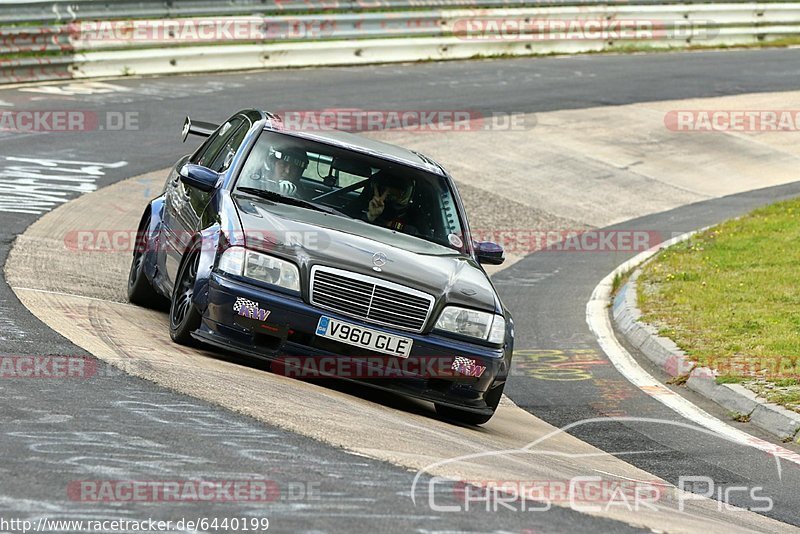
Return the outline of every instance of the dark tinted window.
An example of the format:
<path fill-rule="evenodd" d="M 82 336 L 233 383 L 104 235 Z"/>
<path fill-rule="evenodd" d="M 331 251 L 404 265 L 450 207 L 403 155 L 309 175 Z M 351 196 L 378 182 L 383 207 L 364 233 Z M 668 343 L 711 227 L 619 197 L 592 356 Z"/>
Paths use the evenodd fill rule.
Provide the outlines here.
<path fill-rule="evenodd" d="M 215 161 L 217 157 L 233 136 L 244 123 L 244 119 L 237 117 L 226 122 L 211 136 L 206 141 L 200 149 L 193 157 L 190 161 L 199 165 L 210 167 Z"/>
<path fill-rule="evenodd" d="M 241 124 L 236 130 L 228 139 L 217 153 L 212 163 L 208 167 L 218 172 L 222 172 L 228 169 L 232 161 L 233 157 L 236 153 L 245 137 L 248 131 L 248 124 Z"/>

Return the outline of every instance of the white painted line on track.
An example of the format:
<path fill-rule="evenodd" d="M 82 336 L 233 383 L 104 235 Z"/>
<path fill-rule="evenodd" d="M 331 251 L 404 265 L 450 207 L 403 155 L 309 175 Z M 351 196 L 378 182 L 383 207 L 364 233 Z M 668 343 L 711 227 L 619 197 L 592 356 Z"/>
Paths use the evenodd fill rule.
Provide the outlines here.
<path fill-rule="evenodd" d="M 586 320 L 590 329 L 594 334 L 599 344 L 612 363 L 623 376 L 645 393 L 663 404 L 683 417 L 732 441 L 760 450 L 778 458 L 800 465 L 800 454 L 751 435 L 720 420 L 668 388 L 642 368 L 638 363 L 616 338 L 608 311 L 615 276 L 621 276 L 640 265 L 655 254 L 661 249 L 689 239 L 693 235 L 707 228 L 693 232 L 689 232 L 675 237 L 641 253 L 619 266 L 605 277 L 595 288 L 586 307 Z"/>

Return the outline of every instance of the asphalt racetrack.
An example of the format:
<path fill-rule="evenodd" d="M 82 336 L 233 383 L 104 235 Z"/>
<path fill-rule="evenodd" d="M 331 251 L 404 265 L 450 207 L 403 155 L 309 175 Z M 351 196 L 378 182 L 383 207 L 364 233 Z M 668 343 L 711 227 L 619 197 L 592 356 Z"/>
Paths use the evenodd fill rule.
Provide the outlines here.
<path fill-rule="evenodd" d="M 800 194 L 793 172 L 798 156 L 793 132 L 753 138 L 712 134 L 701 139 L 668 132 L 663 123 L 664 111 L 679 109 L 760 109 L 799 101 L 800 59 L 795 50 L 771 50 L 499 60 L 64 83 L 0 90 L 0 110 L 81 110 L 99 117 L 96 130 L 66 133 L 0 133 L 0 260 L 5 266 L 0 293 L 0 356 L 82 355 L 99 358 L 97 374 L 89 379 L 3 380 L 3 487 L 0 509 L 3 518 L 120 519 L 223 517 L 269 518 L 271 531 L 320 531 L 620 532 L 629 530 L 789 532 L 800 526 L 800 466 L 710 433 L 628 382 L 608 360 L 586 324 L 586 304 L 599 281 L 636 251 L 512 250 L 508 267 L 491 275 L 516 324 L 516 365 L 497 416 L 482 428 L 461 427 L 439 420 L 430 406 L 351 385 L 290 380 L 235 357 L 179 348 L 169 343 L 166 315 L 125 304 L 124 291 L 128 255 L 69 251 L 64 245 L 68 232 L 134 228 L 148 199 L 157 195 L 170 165 L 190 148 L 178 136 L 184 115 L 217 122 L 239 109 L 466 109 L 528 117 L 527 128 L 514 132 L 443 133 L 371 132 L 367 134 L 428 151 L 452 171 L 465 198 L 473 227 L 552 230 L 595 228 L 647 233 L 664 239 L 746 213 L 754 207 Z M 713 486 L 710 499 L 665 498 L 647 511 L 559 504 L 540 510 L 462 508 L 458 486 L 432 479 L 562 481 L 582 476 L 654 482 L 667 487 L 689 477 Z M 85 480 L 241 480 L 255 477 L 272 479 L 279 491 L 269 503 L 85 502 L 68 489 Z M 748 424 L 733 423 L 724 411 L 680 388 L 669 386 L 705 410 L 752 435 L 797 453 L 798 445 L 781 443 Z M 540 454 L 520 454 L 518 450 L 535 441 Z M 454 459 L 467 454 L 477 455 L 467 462 Z"/>

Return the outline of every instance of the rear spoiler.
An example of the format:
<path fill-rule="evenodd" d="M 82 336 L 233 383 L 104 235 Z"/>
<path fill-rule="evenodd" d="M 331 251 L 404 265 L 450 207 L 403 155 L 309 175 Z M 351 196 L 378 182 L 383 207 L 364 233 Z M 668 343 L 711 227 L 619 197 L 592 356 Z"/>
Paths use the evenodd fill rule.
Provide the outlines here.
<path fill-rule="evenodd" d="M 184 123 L 182 131 L 182 140 L 185 142 L 189 134 L 205 137 L 209 137 L 217 129 L 219 125 L 207 122 L 195 121 L 194 122 L 187 116 Z"/>

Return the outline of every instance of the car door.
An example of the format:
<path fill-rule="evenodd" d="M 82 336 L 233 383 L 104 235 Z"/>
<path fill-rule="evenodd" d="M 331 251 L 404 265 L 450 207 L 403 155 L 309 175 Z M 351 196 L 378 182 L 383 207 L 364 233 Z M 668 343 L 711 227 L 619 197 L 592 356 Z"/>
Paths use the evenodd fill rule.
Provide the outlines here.
<path fill-rule="evenodd" d="M 166 189 L 165 236 L 166 248 L 165 265 L 167 277 L 171 286 L 177 276 L 180 262 L 193 237 L 199 229 L 202 214 L 215 191 L 204 192 L 181 181 L 179 176 L 177 172 Z M 232 118 L 218 128 L 193 156 L 189 158 L 188 162 L 207 167 L 219 173 L 225 172 L 247 133 L 250 121 L 240 116 Z"/>

